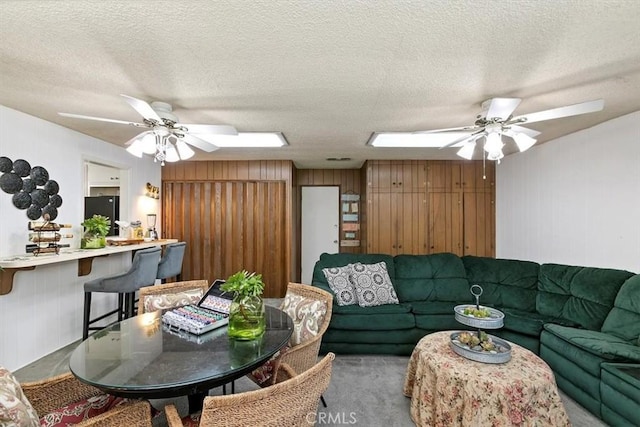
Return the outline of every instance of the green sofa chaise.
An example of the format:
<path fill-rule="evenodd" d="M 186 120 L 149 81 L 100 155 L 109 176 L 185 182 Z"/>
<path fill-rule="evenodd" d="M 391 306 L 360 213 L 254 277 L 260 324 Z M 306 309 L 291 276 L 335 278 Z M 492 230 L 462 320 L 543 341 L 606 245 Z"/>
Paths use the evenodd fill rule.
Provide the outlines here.
<path fill-rule="evenodd" d="M 322 340 L 322 351 L 349 354 L 386 354 L 409 355 L 420 338 L 435 331 L 468 329 L 455 320 L 453 309 L 456 305 L 475 303 L 470 287 L 478 283 L 484 289 L 479 303 L 504 311 L 504 328 L 488 332 L 527 348 L 542 357 L 554 371 L 558 385 L 567 394 L 591 412 L 612 425 L 640 425 L 640 378 L 634 377 L 633 367 L 640 369 L 640 275 L 628 271 L 469 256 L 460 257 L 450 253 L 422 255 L 350 254 L 325 254 L 321 255 L 314 268 L 312 285 L 332 292 L 323 269 L 358 263 L 366 264 L 385 263 L 399 303 L 362 307 L 357 304 L 340 306 L 335 297 L 331 322 Z M 611 403 L 601 397 L 618 385 L 616 366 L 632 369 L 632 375 L 624 374 L 625 381 L 620 381 L 620 398 Z M 602 377 L 610 379 L 604 385 Z"/>

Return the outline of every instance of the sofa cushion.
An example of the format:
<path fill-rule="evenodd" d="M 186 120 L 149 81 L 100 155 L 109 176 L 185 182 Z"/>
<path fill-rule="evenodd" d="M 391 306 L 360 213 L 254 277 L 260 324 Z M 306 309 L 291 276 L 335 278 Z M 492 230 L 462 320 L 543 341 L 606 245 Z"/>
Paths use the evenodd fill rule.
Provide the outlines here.
<path fill-rule="evenodd" d="M 413 301 L 446 301 L 462 303 L 471 303 L 473 298 L 469 291 L 469 283 L 466 277 L 466 272 L 461 260 L 457 255 L 449 253 L 441 253 L 428 255 L 398 255 L 394 257 L 395 271 L 395 278 L 393 282 L 400 302 Z"/>
<path fill-rule="evenodd" d="M 0 366 L 0 425 L 24 427 L 31 426 L 38 426 L 38 415 L 32 405 L 24 394 L 20 384 L 12 373 L 4 367 Z"/>
<path fill-rule="evenodd" d="M 341 315 L 354 314 L 363 315 L 370 314 L 402 314 L 411 313 L 413 303 L 401 303 L 399 304 L 387 304 L 378 306 L 366 307 L 362 307 L 358 305 L 342 306 L 333 306 L 333 314 L 343 314 Z"/>
<path fill-rule="evenodd" d="M 344 315 L 333 313 L 330 324 L 330 329 L 337 329 L 357 331 L 362 330 L 384 330 L 388 331 L 391 330 L 410 329 L 415 327 L 415 322 L 414 315 L 410 313 L 384 314 L 378 314 L 366 313 L 375 307 L 361 308 L 364 310 L 363 314 L 354 314 Z"/>
<path fill-rule="evenodd" d="M 429 301 L 427 302 L 411 302 L 412 312 L 415 314 L 420 315 L 424 314 L 428 315 L 435 314 L 446 314 L 454 316 L 454 308 L 458 303 L 453 302 Z"/>
<path fill-rule="evenodd" d="M 628 279 L 622 286 L 616 297 L 613 308 L 607 317 L 602 327 L 601 331 L 618 337 L 635 345 L 640 345 L 640 273 Z"/>
<path fill-rule="evenodd" d="M 539 314 L 507 308 L 502 310 L 505 316 L 504 319 L 504 323 L 503 327 L 508 330 L 531 336 L 538 338 L 548 318 Z"/>
<path fill-rule="evenodd" d="M 541 314 L 562 319 L 566 321 L 573 322 L 584 328 L 599 331 L 612 308 L 617 294 L 623 283 L 634 274 L 627 271 L 552 264 L 542 264 L 539 271 L 538 292 L 536 300 L 536 311 Z"/>
<path fill-rule="evenodd" d="M 537 288 L 539 264 L 528 261 L 524 261 L 471 256 L 463 256 L 462 261 L 466 270 L 466 276 L 470 285 L 479 285 L 484 289 L 480 298 L 481 304 L 503 308 L 512 308 L 535 313 L 535 300 L 537 293 Z"/>
<path fill-rule="evenodd" d="M 358 304 L 363 307 L 368 307 L 389 304 L 398 304 L 399 302 L 392 283 L 388 274 L 385 261 L 373 264 L 367 264 L 357 263 L 351 264 L 351 280 L 357 296 Z"/>
<path fill-rule="evenodd" d="M 568 327 L 552 324 L 544 324 L 544 330 L 553 335 L 568 343 L 568 345 L 559 352 L 567 358 L 571 360 L 574 352 L 570 346 L 574 346 L 603 359 L 611 361 L 629 361 L 640 362 L 640 347 L 632 344 L 616 336 L 602 332 L 584 329 Z"/>
<path fill-rule="evenodd" d="M 322 269 L 322 273 L 325 275 L 328 285 L 333 292 L 335 296 L 336 303 L 341 306 L 352 305 L 358 303 L 357 295 L 355 289 L 351 276 L 352 268 L 352 264 L 347 264 L 349 265 L 337 267 L 330 267 Z"/>

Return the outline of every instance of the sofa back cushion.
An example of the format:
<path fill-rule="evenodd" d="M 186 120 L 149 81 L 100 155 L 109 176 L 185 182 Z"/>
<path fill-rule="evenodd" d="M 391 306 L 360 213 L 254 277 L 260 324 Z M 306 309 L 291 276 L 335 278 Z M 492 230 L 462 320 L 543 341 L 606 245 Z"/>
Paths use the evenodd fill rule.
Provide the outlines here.
<path fill-rule="evenodd" d="M 394 257 L 395 271 L 395 289 L 400 302 L 421 301 L 443 301 L 465 303 L 472 302 L 472 296 L 469 292 L 469 282 L 467 281 L 465 269 L 460 258 L 456 255 L 451 253 L 440 253 L 429 255 L 398 255 Z"/>
<path fill-rule="evenodd" d="M 466 270 L 466 274 L 470 285 L 479 285 L 484 289 L 480 299 L 480 303 L 498 308 L 510 308 L 532 312 L 535 312 L 535 303 L 537 292 L 539 265 L 535 262 L 471 256 L 463 256 L 462 261 Z"/>
<path fill-rule="evenodd" d="M 640 345 L 640 274 L 631 277 L 621 287 L 615 299 L 614 306 L 606 318 L 601 331 L 618 337 L 635 345 Z"/>
<path fill-rule="evenodd" d="M 616 296 L 623 283 L 633 275 L 633 273 L 621 270 L 551 264 L 544 264 L 540 266 L 536 304 L 536 310 L 541 314 L 556 317 L 576 324 L 587 329 L 600 331 L 605 319 L 613 307 Z"/>
<path fill-rule="evenodd" d="M 359 262 L 363 264 L 374 264 L 380 262 L 385 262 L 391 282 L 395 284 L 395 273 L 392 256 L 384 254 L 362 254 L 340 253 L 323 253 L 315 264 L 312 277 L 312 285 L 322 285 L 321 288 L 329 289 L 329 284 L 323 270 L 324 268 L 341 267 Z"/>

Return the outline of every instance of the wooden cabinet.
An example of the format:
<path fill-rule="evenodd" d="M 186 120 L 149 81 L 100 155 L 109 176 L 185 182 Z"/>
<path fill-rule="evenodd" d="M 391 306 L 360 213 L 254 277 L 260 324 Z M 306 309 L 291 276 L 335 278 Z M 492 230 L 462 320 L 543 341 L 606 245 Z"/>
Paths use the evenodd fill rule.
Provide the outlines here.
<path fill-rule="evenodd" d="M 400 254 L 415 254 L 426 253 L 426 220 L 427 216 L 426 207 L 426 193 L 374 192 L 369 195 L 368 206 L 369 223 L 368 228 L 367 253 L 384 253 L 393 255 Z"/>
<path fill-rule="evenodd" d="M 462 239 L 463 235 L 463 218 L 462 193 L 458 192 L 429 192 L 428 227 L 428 253 L 450 252 L 459 255 L 463 255 Z"/>
<path fill-rule="evenodd" d="M 426 171 L 426 161 L 375 161 L 368 161 L 367 172 L 367 182 L 369 190 L 375 192 L 424 192 L 427 184 Z"/>
<path fill-rule="evenodd" d="M 426 252 L 427 221 L 426 178 L 426 161 L 410 161 L 368 161 L 367 166 L 367 253 L 404 254 L 417 254 Z"/>
<path fill-rule="evenodd" d="M 495 162 L 469 161 L 465 162 L 451 161 L 427 161 L 427 188 L 429 192 L 472 191 L 490 192 L 494 190 L 495 186 Z"/>
<path fill-rule="evenodd" d="M 495 202 L 493 193 L 485 192 L 463 192 L 464 232 L 464 242 L 463 255 L 495 256 Z"/>
<path fill-rule="evenodd" d="M 467 161 L 368 161 L 367 166 L 367 253 L 412 254 L 450 252 L 460 255 L 495 256 L 495 162 Z"/>
<path fill-rule="evenodd" d="M 492 192 L 495 188 L 495 162 L 491 161 L 481 162 L 483 161 L 473 161 L 471 162 L 463 162 L 460 166 L 460 174 L 461 187 L 463 191 L 484 192 Z"/>

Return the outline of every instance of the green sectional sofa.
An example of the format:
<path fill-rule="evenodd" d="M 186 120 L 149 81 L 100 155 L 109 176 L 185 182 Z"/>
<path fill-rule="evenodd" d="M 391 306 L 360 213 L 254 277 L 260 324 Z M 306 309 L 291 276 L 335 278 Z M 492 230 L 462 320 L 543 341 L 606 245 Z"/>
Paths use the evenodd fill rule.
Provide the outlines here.
<path fill-rule="evenodd" d="M 335 297 L 331 322 L 322 340 L 322 351 L 357 354 L 388 354 L 409 355 L 420 338 L 434 331 L 467 329 L 454 319 L 453 306 L 476 302 L 469 288 L 476 284 L 482 286 L 481 304 L 499 309 L 505 313 L 504 327 L 490 333 L 529 349 L 543 358 L 553 370 L 560 388 L 587 409 L 612 425 L 640 425 L 639 381 L 628 379 L 620 391 L 626 398 L 603 403 L 603 390 L 610 390 L 617 376 L 606 370 L 606 366 L 640 366 L 640 275 L 626 271 L 469 256 L 460 257 L 449 253 L 425 255 L 347 254 L 325 254 L 321 255 L 314 268 L 312 285 L 333 292 L 322 269 L 340 267 L 356 263 L 368 264 L 385 263 L 399 303 L 362 307 L 357 304 L 340 306 Z M 609 378 L 605 385 L 601 378 Z"/>

